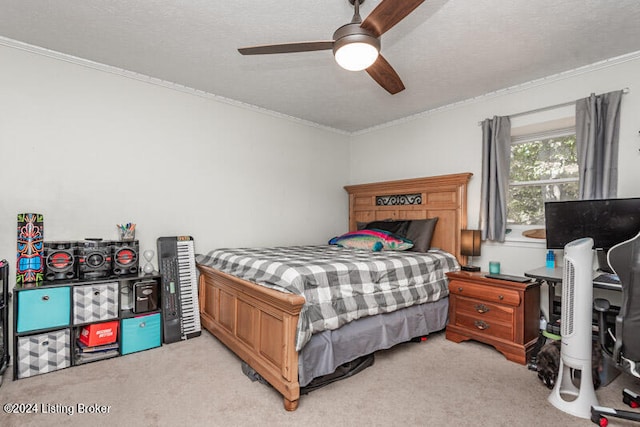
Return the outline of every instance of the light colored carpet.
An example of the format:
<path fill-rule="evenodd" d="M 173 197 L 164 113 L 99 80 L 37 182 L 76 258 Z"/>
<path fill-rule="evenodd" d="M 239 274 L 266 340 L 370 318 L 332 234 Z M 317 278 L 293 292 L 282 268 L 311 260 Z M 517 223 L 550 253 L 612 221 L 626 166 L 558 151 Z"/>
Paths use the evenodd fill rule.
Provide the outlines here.
<path fill-rule="evenodd" d="M 37 408 L 73 408 L 74 414 L 0 414 L 0 426 L 175 426 L 246 426 L 250 425 L 307 426 L 387 426 L 391 425 L 484 426 L 594 426 L 589 420 L 576 418 L 554 408 L 547 400 L 550 392 L 538 379 L 535 373 L 523 366 L 508 361 L 491 347 L 476 342 L 454 343 L 446 340 L 443 333 L 433 334 L 426 342 L 402 344 L 390 350 L 377 353 L 374 365 L 351 378 L 340 381 L 301 397 L 299 408 L 294 412 L 284 411 L 281 396 L 271 388 L 258 382 L 251 382 L 241 371 L 240 360 L 205 331 L 201 337 L 122 357 L 93 363 L 12 382 L 10 369 L 0 390 L 0 403 L 37 404 Z M 621 392 L 623 386 L 639 390 L 640 384 L 626 375 L 621 375 L 610 385 L 596 392 L 601 405 L 614 405 L 622 409 Z M 109 406 L 109 414 L 78 414 L 78 407 L 96 405 Z M 610 425 L 632 425 L 627 423 L 611 420 Z"/>

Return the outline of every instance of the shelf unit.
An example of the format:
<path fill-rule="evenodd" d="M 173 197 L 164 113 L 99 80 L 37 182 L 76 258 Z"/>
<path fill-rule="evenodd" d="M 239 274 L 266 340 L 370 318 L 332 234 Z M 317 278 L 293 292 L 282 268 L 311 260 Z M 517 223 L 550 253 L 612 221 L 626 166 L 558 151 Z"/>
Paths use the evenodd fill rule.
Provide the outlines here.
<path fill-rule="evenodd" d="M 20 379 L 52 371 L 162 346 L 161 283 L 159 274 L 129 277 L 115 277 L 86 281 L 70 281 L 46 282 L 41 286 L 33 288 L 14 288 L 14 329 L 13 340 L 15 360 L 13 364 L 13 379 Z M 88 349 L 78 341 L 84 328 L 98 335 L 117 335 L 108 348 L 90 345 Z"/>

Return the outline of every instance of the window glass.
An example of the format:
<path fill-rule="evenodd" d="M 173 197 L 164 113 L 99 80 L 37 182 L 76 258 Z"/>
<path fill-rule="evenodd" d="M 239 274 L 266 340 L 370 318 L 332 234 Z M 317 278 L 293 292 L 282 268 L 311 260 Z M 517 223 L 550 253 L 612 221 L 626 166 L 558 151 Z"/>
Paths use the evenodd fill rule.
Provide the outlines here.
<path fill-rule="evenodd" d="M 507 225 L 544 225 L 544 202 L 551 201 L 576 200 L 578 196 L 579 179 L 574 129 L 565 129 L 543 135 L 528 135 L 519 137 L 513 141 L 511 148 L 511 160 L 507 209 Z"/>

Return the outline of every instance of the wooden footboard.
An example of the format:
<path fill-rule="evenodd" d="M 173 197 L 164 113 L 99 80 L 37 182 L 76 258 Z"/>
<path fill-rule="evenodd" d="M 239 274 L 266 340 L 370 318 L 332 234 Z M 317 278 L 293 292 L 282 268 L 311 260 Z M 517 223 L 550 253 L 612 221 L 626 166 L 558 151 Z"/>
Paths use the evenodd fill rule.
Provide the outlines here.
<path fill-rule="evenodd" d="M 292 411 L 297 408 L 300 395 L 298 376 L 298 355 L 295 349 L 296 331 L 299 315 L 305 301 L 302 296 L 280 292 L 237 278 L 203 265 L 197 265 L 201 273 L 199 287 L 201 325 L 215 336 L 263 377 L 283 395 L 285 409 Z M 349 192 L 349 230 L 355 230 L 358 222 L 393 219 L 398 220 L 413 220 L 439 217 L 431 244 L 455 255 L 462 264 L 467 260 L 460 253 L 460 230 L 466 228 L 467 217 L 466 204 L 466 190 L 471 173 L 458 174 L 348 186 L 344 188 Z"/>
<path fill-rule="evenodd" d="M 295 348 L 296 329 L 300 311 L 305 301 L 302 296 L 280 292 L 248 282 L 203 265 L 197 265 L 200 271 L 199 294 L 201 322 L 203 326 L 270 383 L 277 390 L 284 396 L 284 408 L 289 411 L 297 409 L 300 393 L 300 388 L 298 380 L 298 355 Z"/>

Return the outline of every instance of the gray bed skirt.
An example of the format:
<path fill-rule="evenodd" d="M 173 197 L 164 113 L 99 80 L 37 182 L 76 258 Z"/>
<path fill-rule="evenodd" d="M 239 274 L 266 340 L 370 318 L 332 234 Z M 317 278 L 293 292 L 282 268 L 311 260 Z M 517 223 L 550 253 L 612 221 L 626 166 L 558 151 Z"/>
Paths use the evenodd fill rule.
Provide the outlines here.
<path fill-rule="evenodd" d="M 339 366 L 360 357 L 374 352 L 378 350 L 390 348 L 397 344 L 444 329 L 448 319 L 448 297 L 436 301 L 410 307 L 393 312 L 362 318 L 344 325 L 336 330 L 325 331 L 315 334 L 299 353 L 299 383 L 301 387 L 308 385 L 314 378 L 333 373 Z"/>

